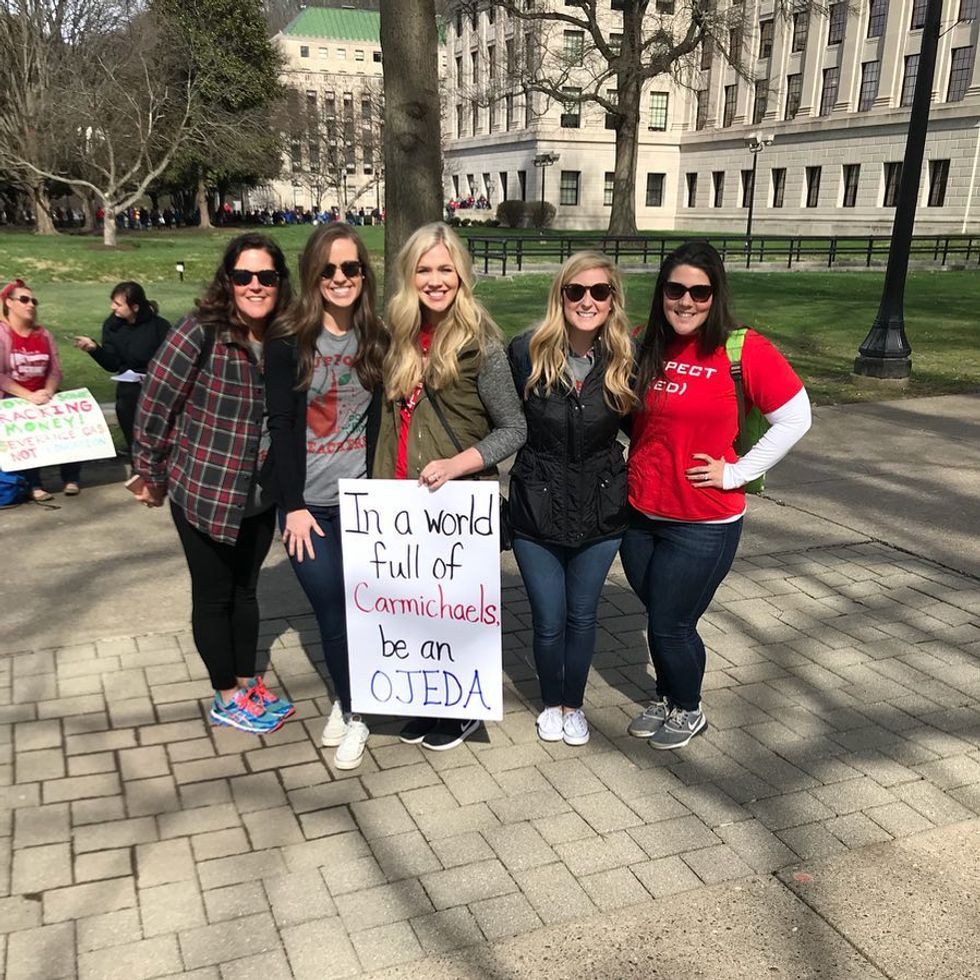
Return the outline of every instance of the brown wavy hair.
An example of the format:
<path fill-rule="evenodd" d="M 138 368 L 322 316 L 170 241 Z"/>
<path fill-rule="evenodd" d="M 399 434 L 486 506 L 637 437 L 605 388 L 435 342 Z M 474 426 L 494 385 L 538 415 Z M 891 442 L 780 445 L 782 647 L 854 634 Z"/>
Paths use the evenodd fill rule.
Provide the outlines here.
<path fill-rule="evenodd" d="M 239 317 L 230 276 L 238 258 L 244 251 L 256 249 L 267 252 L 273 260 L 275 269 L 279 275 L 279 280 L 276 304 L 269 319 L 270 324 L 292 304 L 292 294 L 288 270 L 283 252 L 275 241 L 266 235 L 255 233 L 247 233 L 230 240 L 213 278 L 202 296 L 195 301 L 197 319 L 207 329 L 215 331 L 229 330 L 241 343 L 247 341 L 248 329 Z"/>
<path fill-rule="evenodd" d="M 353 327 L 358 343 L 352 365 L 365 389 L 371 391 L 381 383 L 383 360 L 388 348 L 388 335 L 376 311 L 376 279 L 367 249 L 357 232 L 346 223 L 334 221 L 318 227 L 309 238 L 300 259 L 299 298 L 273 324 L 267 336 L 292 336 L 296 338 L 298 356 L 297 389 L 306 390 L 311 383 L 317 340 L 323 329 L 324 300 L 321 291 L 321 274 L 328 260 L 334 242 L 345 239 L 354 242 L 362 269 L 363 286 L 353 311 Z"/>

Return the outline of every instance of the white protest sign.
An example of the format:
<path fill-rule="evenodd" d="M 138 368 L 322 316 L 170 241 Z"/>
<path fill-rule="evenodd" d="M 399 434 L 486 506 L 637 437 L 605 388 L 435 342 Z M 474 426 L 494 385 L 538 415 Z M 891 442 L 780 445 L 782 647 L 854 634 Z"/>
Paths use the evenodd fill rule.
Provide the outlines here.
<path fill-rule="evenodd" d="M 21 398 L 3 398 L 0 402 L 0 470 L 15 471 L 49 465 L 112 457 L 117 455 L 110 432 L 98 402 L 85 388 L 55 393 L 49 402 L 39 406 Z"/>
<path fill-rule="evenodd" d="M 492 481 L 452 481 L 433 492 L 408 480 L 343 480 L 339 484 L 352 706 L 356 713 L 501 720 L 503 715 L 499 543 L 499 485 Z"/>

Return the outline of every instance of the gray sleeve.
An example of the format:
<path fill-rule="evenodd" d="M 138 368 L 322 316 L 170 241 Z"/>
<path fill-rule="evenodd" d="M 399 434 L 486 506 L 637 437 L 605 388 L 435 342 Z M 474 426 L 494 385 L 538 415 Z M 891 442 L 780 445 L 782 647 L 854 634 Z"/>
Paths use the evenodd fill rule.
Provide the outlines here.
<path fill-rule="evenodd" d="M 494 344 L 487 349 L 478 377 L 478 394 L 490 418 L 491 432 L 474 446 L 480 453 L 486 466 L 490 467 L 515 454 L 525 442 L 527 432 L 522 402 L 516 390 L 507 356 L 502 346 Z"/>

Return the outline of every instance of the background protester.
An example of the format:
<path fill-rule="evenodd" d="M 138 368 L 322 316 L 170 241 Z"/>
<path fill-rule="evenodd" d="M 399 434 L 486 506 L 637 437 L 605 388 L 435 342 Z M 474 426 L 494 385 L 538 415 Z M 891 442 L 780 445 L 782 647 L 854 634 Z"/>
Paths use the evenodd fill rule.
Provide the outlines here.
<path fill-rule="evenodd" d="M 74 345 L 89 354 L 104 369 L 118 376 L 127 372 L 142 376 L 146 374 L 150 361 L 164 340 L 171 327 L 170 323 L 158 315 L 158 304 L 147 299 L 142 285 L 132 281 L 124 281 L 116 285 L 110 294 L 111 312 L 103 324 L 100 344 L 88 336 L 81 335 L 74 337 Z M 133 428 L 142 381 L 135 379 L 116 381 L 115 409 L 117 421 L 124 436 L 128 454 L 132 454 Z"/>
<path fill-rule="evenodd" d="M 382 365 L 388 338 L 376 313 L 375 278 L 366 249 L 353 228 L 340 222 L 319 227 L 309 238 L 300 261 L 301 292 L 297 304 L 277 322 L 265 345 L 267 402 L 272 449 L 261 479 L 278 504 L 279 524 L 290 561 L 316 615 L 324 658 L 334 689 L 334 702 L 321 739 L 323 746 L 336 747 L 335 766 L 343 770 L 359 766 L 370 731 L 360 715 L 352 714 L 338 489 L 339 478 L 365 478 L 374 451 L 381 391 Z"/>
<path fill-rule="evenodd" d="M 473 294 L 473 276 L 470 256 L 456 234 L 440 222 L 420 227 L 403 246 L 395 261 L 396 282 L 385 315 L 392 342 L 384 362 L 385 397 L 373 475 L 379 478 L 414 479 L 434 493 L 448 480 L 495 473 L 496 464 L 514 453 L 524 442 L 526 431 L 521 405 L 513 384 L 499 329 Z M 434 750 L 453 749 L 480 727 L 480 721 L 469 719 L 412 719 L 403 727 L 400 740 Z"/>
<path fill-rule="evenodd" d="M 621 547 L 622 564 L 630 584 L 648 610 L 648 644 L 656 676 L 656 699 L 628 726 L 630 734 L 647 738 L 655 749 L 674 749 L 685 745 L 708 724 L 699 700 L 707 655 L 696 625 L 732 565 L 739 541 L 746 504 L 743 486 L 776 464 L 810 427 L 810 404 L 802 383 L 784 358 L 765 338 L 750 329 L 745 336 L 741 359 L 746 409 L 756 406 L 773 426 L 741 460 L 732 447 L 739 430 L 739 414 L 730 360 L 725 345 L 729 333 L 738 327 L 730 308 L 727 278 L 720 255 L 706 242 L 690 242 L 670 253 L 660 270 L 639 357 L 637 387 L 641 406 L 634 417 L 627 475 L 632 518 Z"/>
<path fill-rule="evenodd" d="M 255 671 L 259 616 L 256 589 L 260 567 L 268 552 L 274 531 L 274 504 L 262 494 L 256 476 L 269 439 L 263 429 L 264 386 L 261 371 L 262 340 L 270 322 L 288 306 L 291 298 L 288 273 L 282 251 L 269 237 L 248 233 L 230 241 L 215 275 L 195 311 L 177 325 L 151 363 L 138 406 L 134 434 L 133 470 L 144 482 L 136 497 L 149 506 L 160 506 L 168 494 L 172 516 L 184 550 L 192 582 L 192 625 L 195 644 L 208 670 L 214 695 L 209 715 L 215 723 L 262 735 L 278 729 L 293 707 L 270 692 Z"/>
<path fill-rule="evenodd" d="M 36 405 L 47 404 L 58 389 L 62 374 L 56 342 L 52 334 L 37 321 L 38 300 L 23 280 L 17 278 L 0 289 L 0 302 L 3 318 L 0 322 L 0 393 L 24 399 Z M 81 463 L 63 463 L 59 469 L 65 495 L 72 496 L 80 492 Z M 43 487 L 40 467 L 18 471 L 27 481 L 32 499 L 36 501 L 49 501 L 53 495 Z"/>
<path fill-rule="evenodd" d="M 509 356 L 517 390 L 524 400 L 528 440 L 519 451 L 511 473 L 509 502 L 515 554 L 531 603 L 534 654 L 544 707 L 536 722 L 541 740 L 583 745 L 590 735 L 582 705 L 595 645 L 597 608 L 605 578 L 617 552 L 627 521 L 626 470 L 623 447 L 617 438 L 623 417 L 633 408 L 633 352 L 621 278 L 612 262 L 600 253 L 584 252 L 570 256 L 551 285 L 545 320 L 531 332 L 518 336 L 510 345 Z"/>

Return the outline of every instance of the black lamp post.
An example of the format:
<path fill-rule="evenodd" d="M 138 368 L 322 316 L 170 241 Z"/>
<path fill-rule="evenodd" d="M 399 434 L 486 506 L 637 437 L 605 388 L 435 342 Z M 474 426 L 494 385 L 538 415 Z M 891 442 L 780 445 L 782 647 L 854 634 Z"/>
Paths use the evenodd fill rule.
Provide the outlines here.
<path fill-rule="evenodd" d="M 541 191 L 541 203 L 543 207 L 545 200 L 545 185 L 546 169 L 559 161 L 560 154 L 552 152 L 547 152 L 536 155 L 533 160 L 534 166 L 540 169 L 541 173 L 540 185 Z"/>
<path fill-rule="evenodd" d="M 904 330 L 904 292 L 921 174 L 942 12 L 942 0 L 927 0 L 918 67 L 910 115 L 908 132 L 884 285 L 878 313 L 854 363 L 854 374 L 883 379 L 901 379 L 911 374 L 911 348 Z"/>
<path fill-rule="evenodd" d="M 749 137 L 748 148 L 752 156 L 751 182 L 748 191 L 748 210 L 745 237 L 746 237 L 746 268 L 749 268 L 751 260 L 751 240 L 756 184 L 757 167 L 759 156 L 766 147 L 772 144 L 774 140 L 773 136 L 762 136 L 756 132 Z"/>

